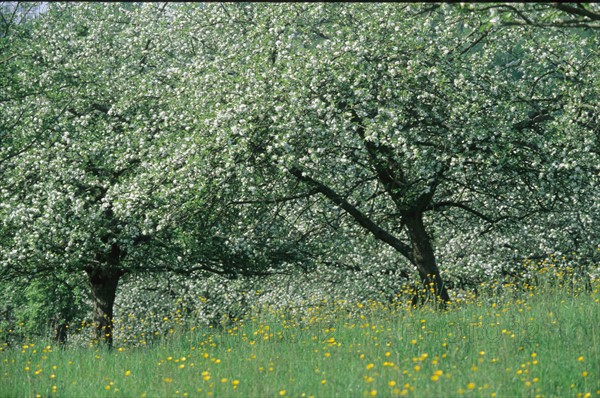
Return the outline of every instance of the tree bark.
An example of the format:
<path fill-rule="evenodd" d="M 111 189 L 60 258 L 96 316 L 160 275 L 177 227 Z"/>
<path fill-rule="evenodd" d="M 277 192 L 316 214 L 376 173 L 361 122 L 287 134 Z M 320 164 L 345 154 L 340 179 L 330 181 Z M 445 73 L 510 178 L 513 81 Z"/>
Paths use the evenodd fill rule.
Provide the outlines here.
<path fill-rule="evenodd" d="M 100 342 L 105 343 L 108 348 L 112 348 L 113 342 L 113 307 L 119 280 L 124 273 L 121 269 L 117 269 L 90 268 L 86 270 L 91 287 L 93 306 L 93 320 L 95 329 L 96 339 Z"/>
<path fill-rule="evenodd" d="M 433 293 L 435 299 L 440 301 L 445 304 L 451 301 L 446 287 L 440 275 L 430 238 L 427 233 L 423 223 L 423 212 L 413 212 L 403 215 L 403 220 L 406 226 L 411 244 L 413 263 L 417 268 L 426 291 Z M 416 299 L 412 301 L 415 304 Z"/>

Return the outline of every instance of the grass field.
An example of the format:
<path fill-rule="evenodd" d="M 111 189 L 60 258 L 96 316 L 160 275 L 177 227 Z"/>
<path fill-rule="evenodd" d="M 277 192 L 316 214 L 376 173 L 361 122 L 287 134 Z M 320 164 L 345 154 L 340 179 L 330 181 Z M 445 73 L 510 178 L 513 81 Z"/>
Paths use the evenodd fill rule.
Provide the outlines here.
<path fill-rule="evenodd" d="M 335 397 L 404 396 L 427 397 L 465 396 L 512 397 L 544 396 L 549 397 L 581 397 L 600 396 L 600 334 L 599 287 L 597 283 L 589 290 L 572 291 L 564 288 L 535 289 L 517 296 L 465 298 L 443 311 L 373 302 L 353 303 L 323 303 L 307 309 L 307 317 L 292 320 L 288 314 L 263 308 L 245 321 L 226 328 L 189 328 L 174 331 L 171 335 L 139 347 L 118 343 L 112 351 L 95 346 L 58 348 L 45 341 L 28 341 L 17 347 L 5 345 L 0 352 L 0 397 L 36 396 L 85 397 L 93 396 L 160 397 L 212 396 L 263 397 L 297 396 Z"/>

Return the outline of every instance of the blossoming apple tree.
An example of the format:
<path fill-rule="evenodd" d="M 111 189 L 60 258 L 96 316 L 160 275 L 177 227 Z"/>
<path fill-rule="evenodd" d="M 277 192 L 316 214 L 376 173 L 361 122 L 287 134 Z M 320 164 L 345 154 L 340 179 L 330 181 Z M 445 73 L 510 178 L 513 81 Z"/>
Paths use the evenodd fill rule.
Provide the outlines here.
<path fill-rule="evenodd" d="M 216 156 L 223 149 L 201 125 L 212 114 L 208 101 L 198 107 L 180 99 L 186 88 L 186 74 L 202 72 L 189 66 L 194 50 L 189 36 L 177 32 L 177 22 L 167 5 L 149 4 L 128 9 L 116 4 L 55 4 L 50 5 L 47 14 L 31 22 L 30 35 L 7 45 L 6 52 L 15 69 L 17 83 L 6 88 L 2 111 L 10 125 L 3 141 L 1 204 L 2 223 L 1 276 L 6 280 L 20 275 L 43 278 L 60 272 L 85 273 L 90 286 L 97 336 L 110 344 L 114 300 L 120 278 L 127 273 L 162 272 L 190 273 L 207 272 L 228 276 L 269 273 L 280 264 L 294 262 L 302 245 L 286 230 L 281 232 L 281 217 L 268 213 L 269 223 L 257 222 L 266 218 L 267 208 L 258 204 L 250 208 L 234 209 L 228 205 L 237 195 L 238 177 L 228 170 L 225 157 Z M 277 239 L 276 234 L 286 237 L 285 242 Z"/>
<path fill-rule="evenodd" d="M 9 43 L 3 67 L 11 66 L 15 79 L 10 89 L 25 93 L 0 103 L 5 120 L 12 120 L 9 137 L 20 144 L 2 144 L 2 181 L 0 186 L 2 223 L 1 275 L 85 272 L 91 285 L 97 331 L 110 339 L 112 309 L 119 280 L 125 273 L 200 271 L 229 275 L 270 273 L 282 266 L 326 260 L 323 254 L 346 250 L 340 237 L 358 228 L 397 253 L 398 267 L 413 266 L 427 289 L 444 302 L 451 300 L 441 272 L 481 253 L 486 246 L 525 254 L 541 234 L 553 237 L 543 244 L 570 247 L 569 238 L 589 243 L 598 224 L 599 102 L 598 31 L 497 22 L 493 13 L 469 11 L 450 4 L 147 4 L 140 6 L 56 3 L 32 25 L 31 35 Z M 337 214 L 335 239 L 331 231 L 331 214 Z M 545 12 L 532 9 L 532 18 Z"/>
<path fill-rule="evenodd" d="M 533 220 L 536 216 L 562 212 L 580 204 L 573 196 L 573 187 L 590 199 L 598 169 L 598 36 L 582 31 L 554 28 L 543 31 L 525 26 L 500 26 L 490 22 L 490 16 L 441 5 L 359 5 L 324 4 L 318 5 L 295 5 L 213 6 L 207 23 L 196 31 L 201 38 L 215 27 L 223 29 L 219 40 L 225 54 L 209 62 L 217 67 L 218 91 L 223 98 L 214 127 L 224 132 L 233 144 L 231 150 L 254 154 L 252 161 L 275 171 L 274 180 L 297 180 L 346 212 L 348 217 L 413 264 L 426 284 L 445 302 L 450 299 L 439 273 L 432 236 L 446 222 L 480 234 Z M 198 75 L 198 86 L 210 76 Z"/>

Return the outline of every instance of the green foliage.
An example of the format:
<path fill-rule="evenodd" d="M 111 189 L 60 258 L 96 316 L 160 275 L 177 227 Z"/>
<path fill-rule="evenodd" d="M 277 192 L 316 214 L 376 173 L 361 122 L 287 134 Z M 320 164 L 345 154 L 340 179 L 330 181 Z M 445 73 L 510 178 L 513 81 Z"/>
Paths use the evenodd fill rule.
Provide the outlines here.
<path fill-rule="evenodd" d="M 2 300 L 0 310 L 3 314 L 3 321 L 0 327 L 3 341 L 18 342 L 27 336 L 31 337 L 50 336 L 57 338 L 56 333 L 60 325 L 68 325 L 74 327 L 88 317 L 89 305 L 88 288 L 81 275 L 67 275 L 58 273 L 44 278 L 24 278 L 0 282 L 0 289 Z M 67 339 L 70 332 L 68 329 L 66 333 Z M 72 333 L 77 333 L 74 328 Z"/>

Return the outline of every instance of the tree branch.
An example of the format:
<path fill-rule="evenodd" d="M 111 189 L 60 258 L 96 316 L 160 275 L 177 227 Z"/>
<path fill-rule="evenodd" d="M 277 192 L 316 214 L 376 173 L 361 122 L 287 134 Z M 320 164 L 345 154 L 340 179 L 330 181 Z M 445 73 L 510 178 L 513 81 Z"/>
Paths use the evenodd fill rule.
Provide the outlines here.
<path fill-rule="evenodd" d="M 379 226 L 354 206 L 347 201 L 330 188 L 322 183 L 310 177 L 296 167 L 292 167 L 288 171 L 299 180 L 309 185 L 328 198 L 330 201 L 339 206 L 349 214 L 364 228 L 371 232 L 375 238 L 384 242 L 391 246 L 395 249 L 410 261 L 414 263 L 414 260 L 410 246 L 401 241 L 390 233 Z"/>
<path fill-rule="evenodd" d="M 434 204 L 426 210 L 437 210 L 444 207 L 454 207 L 462 209 L 488 222 L 493 224 L 508 218 L 510 217 L 506 216 L 502 216 L 495 219 L 480 212 L 460 202 L 447 201 L 443 201 Z"/>
<path fill-rule="evenodd" d="M 533 127 L 543 122 L 554 119 L 554 117 L 546 113 L 548 111 L 539 111 L 534 113 L 531 117 L 525 120 L 513 124 L 513 128 L 519 131 L 529 128 Z"/>
<path fill-rule="evenodd" d="M 577 8 L 567 4 L 558 2 L 552 5 L 557 9 L 572 15 L 576 15 L 586 17 L 594 21 L 600 21 L 600 13 L 596 13 L 582 7 Z M 578 5 L 582 6 L 581 4 Z"/>

